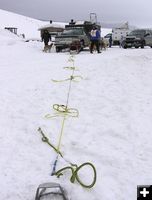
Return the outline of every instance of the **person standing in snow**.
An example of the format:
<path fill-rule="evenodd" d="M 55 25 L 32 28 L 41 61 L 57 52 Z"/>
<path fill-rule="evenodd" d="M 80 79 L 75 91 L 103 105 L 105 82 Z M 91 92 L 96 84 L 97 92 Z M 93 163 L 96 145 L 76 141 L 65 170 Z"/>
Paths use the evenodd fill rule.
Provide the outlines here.
<path fill-rule="evenodd" d="M 94 26 L 90 33 L 90 38 L 91 44 L 90 49 L 90 53 L 93 53 L 93 49 L 95 45 L 96 47 L 96 49 L 98 53 L 101 53 L 99 49 L 100 36 L 100 32 L 101 31 L 97 30 L 98 29 Z"/>
<path fill-rule="evenodd" d="M 44 41 L 45 46 L 47 46 L 49 41 L 51 41 L 51 36 L 48 31 L 49 30 L 45 30 L 43 34 L 42 35 L 42 41 Z"/>
<path fill-rule="evenodd" d="M 121 49 L 123 42 L 124 38 L 122 34 L 119 42 L 120 42 L 119 48 L 120 47 Z"/>
<path fill-rule="evenodd" d="M 110 35 L 109 40 L 109 46 L 111 49 L 112 43 L 112 35 Z"/>

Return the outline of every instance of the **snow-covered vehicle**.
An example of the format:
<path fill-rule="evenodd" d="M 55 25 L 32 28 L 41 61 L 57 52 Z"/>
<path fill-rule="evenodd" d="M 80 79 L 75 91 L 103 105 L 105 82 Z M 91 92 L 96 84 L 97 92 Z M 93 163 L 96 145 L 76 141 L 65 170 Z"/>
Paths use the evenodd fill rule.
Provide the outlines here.
<path fill-rule="evenodd" d="M 137 29 L 129 33 L 126 37 L 122 42 L 122 47 L 125 48 L 131 47 L 140 48 L 138 47 L 144 48 L 144 46 L 150 46 L 152 49 L 152 30 L 148 29 Z"/>
<path fill-rule="evenodd" d="M 72 44 L 76 42 L 80 44 L 80 49 L 82 50 L 84 48 L 89 46 L 90 42 L 90 32 L 95 24 L 95 27 L 96 25 L 98 29 L 100 29 L 100 25 L 93 23 L 90 21 L 81 21 L 73 22 L 73 21 L 68 24 L 70 25 L 66 25 L 64 31 L 59 35 L 55 37 L 55 40 L 56 52 L 60 52 L 63 49 L 69 48 L 71 45 Z"/>

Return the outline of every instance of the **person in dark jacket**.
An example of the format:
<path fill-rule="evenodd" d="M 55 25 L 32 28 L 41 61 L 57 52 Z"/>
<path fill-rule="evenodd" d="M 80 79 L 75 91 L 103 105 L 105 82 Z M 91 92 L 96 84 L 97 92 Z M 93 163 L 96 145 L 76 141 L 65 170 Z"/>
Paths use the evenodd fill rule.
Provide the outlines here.
<path fill-rule="evenodd" d="M 47 46 L 49 41 L 51 41 L 51 36 L 47 30 L 45 30 L 42 35 L 42 41 L 44 41 L 45 46 Z"/>
<path fill-rule="evenodd" d="M 112 35 L 110 35 L 109 40 L 109 46 L 111 49 L 112 43 Z"/>
<path fill-rule="evenodd" d="M 96 29 L 98 28 L 94 27 L 93 28 L 91 31 L 90 36 L 91 45 L 90 48 L 90 53 L 93 53 L 93 49 L 95 45 L 96 46 L 97 52 L 100 53 L 101 53 L 99 49 L 100 34 L 100 31 Z"/>

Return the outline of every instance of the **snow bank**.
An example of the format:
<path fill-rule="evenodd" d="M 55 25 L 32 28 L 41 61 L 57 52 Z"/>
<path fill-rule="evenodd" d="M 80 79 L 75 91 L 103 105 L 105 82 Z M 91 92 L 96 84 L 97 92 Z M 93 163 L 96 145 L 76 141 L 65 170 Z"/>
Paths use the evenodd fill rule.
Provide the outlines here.
<path fill-rule="evenodd" d="M 22 39 L 16 35 L 7 30 L 1 29 L 0 30 L 0 45 L 12 45 L 19 41 L 23 40 Z"/>

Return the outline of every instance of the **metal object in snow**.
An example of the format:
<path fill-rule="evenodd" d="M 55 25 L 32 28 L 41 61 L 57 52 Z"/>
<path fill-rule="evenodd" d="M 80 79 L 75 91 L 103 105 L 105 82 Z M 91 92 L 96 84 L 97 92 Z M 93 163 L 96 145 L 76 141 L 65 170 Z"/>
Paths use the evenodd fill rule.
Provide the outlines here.
<path fill-rule="evenodd" d="M 38 188 L 37 189 L 36 193 L 35 200 L 68 200 L 68 198 L 66 197 L 64 189 L 59 185 L 61 184 L 51 182 L 50 183 L 46 183 L 40 184 Z"/>

